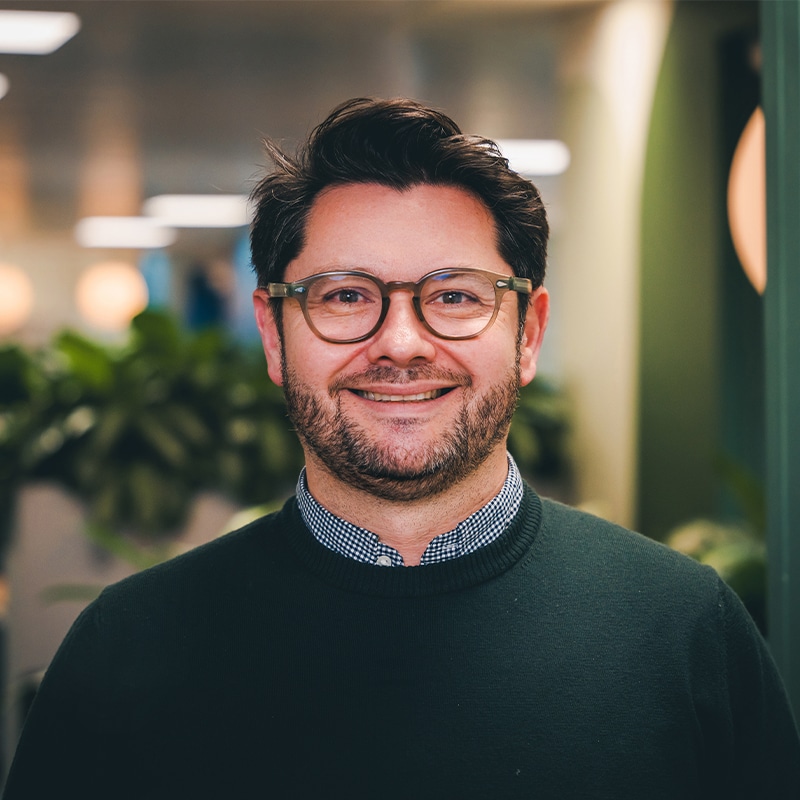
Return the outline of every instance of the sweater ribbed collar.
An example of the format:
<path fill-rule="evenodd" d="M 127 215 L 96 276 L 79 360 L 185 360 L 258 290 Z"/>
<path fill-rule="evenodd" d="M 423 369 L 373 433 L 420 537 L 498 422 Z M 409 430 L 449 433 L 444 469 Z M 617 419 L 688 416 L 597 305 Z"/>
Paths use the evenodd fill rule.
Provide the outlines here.
<path fill-rule="evenodd" d="M 529 554 L 541 526 L 542 506 L 540 498 L 529 486 L 525 485 L 523 497 L 518 511 L 503 534 L 490 544 L 462 557 L 440 563 L 394 569 L 359 562 L 334 552 L 320 543 L 304 524 L 295 496 L 287 502 L 275 520 L 278 529 L 285 535 L 298 558 L 322 579 L 346 591 L 377 596 L 426 596 L 456 591 L 491 580 L 514 566 Z"/>

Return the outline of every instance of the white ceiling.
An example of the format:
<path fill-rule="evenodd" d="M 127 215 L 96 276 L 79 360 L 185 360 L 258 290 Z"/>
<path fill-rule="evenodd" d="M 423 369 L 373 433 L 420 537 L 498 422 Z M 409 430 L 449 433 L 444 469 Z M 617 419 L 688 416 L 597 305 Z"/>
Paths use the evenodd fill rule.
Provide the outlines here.
<path fill-rule="evenodd" d="M 0 71 L 10 79 L 10 93 L 0 101 L 0 172 L 14 179 L 0 182 L 0 203 L 24 219 L 19 225 L 32 230 L 69 229 L 82 214 L 133 213 L 144 197 L 165 192 L 247 192 L 263 163 L 260 142 L 264 135 L 294 142 L 341 100 L 358 95 L 411 95 L 444 108 L 467 130 L 498 138 L 557 137 L 559 127 L 557 54 L 576 17 L 597 7 L 594 2 L 472 0 L 113 0 L 0 3 L 3 8 L 75 11 L 83 23 L 78 35 L 49 56 L 0 55 Z"/>

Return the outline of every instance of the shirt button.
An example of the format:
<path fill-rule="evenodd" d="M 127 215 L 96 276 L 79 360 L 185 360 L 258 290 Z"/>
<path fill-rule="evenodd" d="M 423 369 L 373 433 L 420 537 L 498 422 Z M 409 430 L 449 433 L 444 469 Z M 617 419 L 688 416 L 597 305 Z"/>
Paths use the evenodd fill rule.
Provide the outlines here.
<path fill-rule="evenodd" d="M 381 566 L 392 566 L 392 562 L 390 557 L 386 555 L 379 555 L 376 560 L 376 565 Z"/>

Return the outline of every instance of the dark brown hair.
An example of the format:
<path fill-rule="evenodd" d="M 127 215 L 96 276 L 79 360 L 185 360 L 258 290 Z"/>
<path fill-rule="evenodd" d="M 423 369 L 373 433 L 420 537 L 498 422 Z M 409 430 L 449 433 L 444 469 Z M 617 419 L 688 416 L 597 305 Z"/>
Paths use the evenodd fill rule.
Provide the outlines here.
<path fill-rule="evenodd" d="M 440 112 L 408 99 L 377 100 L 358 98 L 339 105 L 314 131 L 293 159 L 271 142 L 265 143 L 275 169 L 258 183 L 251 196 L 256 210 L 251 230 L 252 257 L 259 287 L 282 279 L 286 266 L 302 251 L 307 215 L 317 195 L 328 186 L 358 183 L 375 183 L 402 190 L 421 184 L 462 187 L 477 196 L 491 212 L 496 226 L 498 251 L 516 275 L 531 278 L 535 288 L 542 284 L 545 272 L 548 225 L 540 194 L 532 183 L 511 170 L 493 141 L 463 134 L 454 121 Z M 521 308 L 526 305 L 526 297 L 520 294 Z"/>

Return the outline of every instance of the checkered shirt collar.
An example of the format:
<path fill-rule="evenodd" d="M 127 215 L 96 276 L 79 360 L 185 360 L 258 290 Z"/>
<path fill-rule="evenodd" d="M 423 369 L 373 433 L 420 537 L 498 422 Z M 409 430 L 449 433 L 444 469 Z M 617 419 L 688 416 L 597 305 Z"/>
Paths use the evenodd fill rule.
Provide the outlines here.
<path fill-rule="evenodd" d="M 450 531 L 439 535 L 431 541 L 421 558 L 420 565 L 440 563 L 471 553 L 493 542 L 504 532 L 519 509 L 523 494 L 523 483 L 519 470 L 512 457 L 508 454 L 508 474 L 501 490 L 493 499 Z M 338 517 L 319 504 L 307 489 L 304 467 L 300 474 L 297 486 L 298 505 L 305 524 L 320 543 L 336 553 L 363 563 L 381 566 L 404 566 L 403 558 L 395 549 L 381 542 L 377 535 Z"/>

